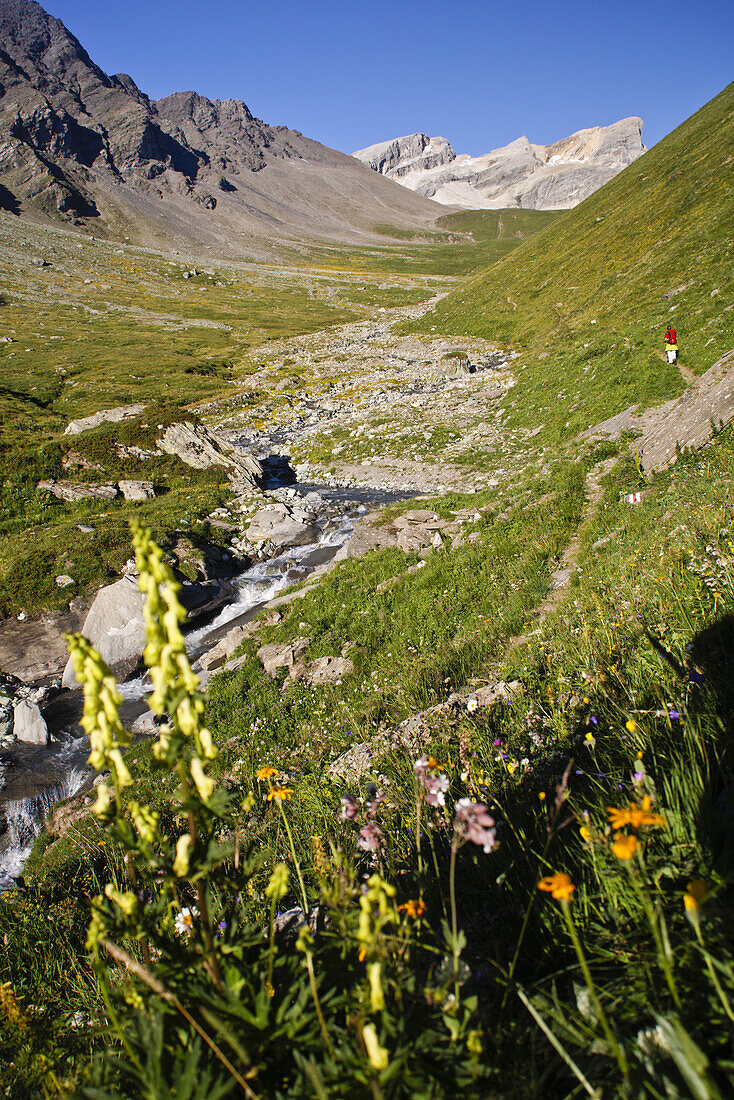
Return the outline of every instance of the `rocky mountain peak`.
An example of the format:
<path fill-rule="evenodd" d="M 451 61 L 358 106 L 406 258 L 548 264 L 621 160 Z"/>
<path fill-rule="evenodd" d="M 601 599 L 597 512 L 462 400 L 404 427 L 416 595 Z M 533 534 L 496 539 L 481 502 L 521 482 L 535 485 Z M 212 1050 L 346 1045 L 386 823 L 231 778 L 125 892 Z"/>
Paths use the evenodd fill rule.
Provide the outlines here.
<path fill-rule="evenodd" d="M 376 144 L 353 154 L 362 163 L 418 193 L 442 203 L 477 208 L 527 207 L 541 209 L 571 208 L 596 190 L 643 153 L 641 118 L 631 117 L 609 126 L 584 129 L 548 146 L 531 143 L 525 134 L 503 147 L 477 157 L 456 153 L 446 139 L 419 133 Z"/>

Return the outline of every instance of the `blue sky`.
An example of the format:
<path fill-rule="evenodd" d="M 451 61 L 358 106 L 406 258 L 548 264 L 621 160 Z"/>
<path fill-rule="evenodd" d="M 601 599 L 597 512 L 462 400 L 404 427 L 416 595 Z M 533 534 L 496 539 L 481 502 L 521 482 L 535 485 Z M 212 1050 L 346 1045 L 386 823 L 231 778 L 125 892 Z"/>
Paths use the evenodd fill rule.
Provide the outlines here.
<path fill-rule="evenodd" d="M 526 133 L 532 142 L 549 143 L 585 126 L 610 123 L 628 115 L 640 115 L 645 122 L 644 141 L 650 147 L 734 79 L 734 4 L 729 0 L 523 0 L 441 0 L 207 0 L 45 0 L 44 6 L 66 24 L 105 72 L 128 72 L 153 99 L 178 90 L 194 89 L 212 98 L 240 97 L 264 121 L 285 124 L 344 152 L 418 130 L 447 137 L 457 151 L 478 155 Z"/>

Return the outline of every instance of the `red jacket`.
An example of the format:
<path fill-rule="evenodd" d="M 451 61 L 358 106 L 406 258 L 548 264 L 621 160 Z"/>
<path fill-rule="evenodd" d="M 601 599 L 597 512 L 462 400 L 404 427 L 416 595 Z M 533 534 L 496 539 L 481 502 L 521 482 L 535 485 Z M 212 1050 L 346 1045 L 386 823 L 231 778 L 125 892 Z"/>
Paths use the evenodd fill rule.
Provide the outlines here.
<path fill-rule="evenodd" d="M 666 332 L 665 337 L 665 342 L 669 344 L 677 344 L 677 335 L 675 329 L 671 326 L 669 326 Z"/>

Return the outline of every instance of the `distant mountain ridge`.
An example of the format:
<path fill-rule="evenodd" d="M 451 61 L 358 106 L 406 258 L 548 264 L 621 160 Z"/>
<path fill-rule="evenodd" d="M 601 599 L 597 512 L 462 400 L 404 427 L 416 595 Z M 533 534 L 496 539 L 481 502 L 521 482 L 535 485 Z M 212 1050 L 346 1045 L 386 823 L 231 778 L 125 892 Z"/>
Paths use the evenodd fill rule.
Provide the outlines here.
<path fill-rule="evenodd" d="M 642 142 L 642 119 L 631 116 L 609 126 L 584 129 L 548 146 L 533 144 L 524 136 L 503 147 L 478 157 L 455 153 L 446 138 L 417 133 L 377 144 L 351 154 L 378 173 L 395 180 L 407 188 L 443 204 L 492 209 L 515 207 L 539 209 L 563 209 L 575 206 L 645 152 Z"/>
<path fill-rule="evenodd" d="M 421 196 L 412 195 L 366 171 L 350 157 L 312 141 L 295 130 L 262 122 L 239 100 L 210 100 L 193 91 L 176 93 L 153 102 L 126 73 L 108 76 L 93 62 L 78 39 L 34 0 L 0 0 L 0 208 L 28 216 L 94 224 L 102 233 L 124 234 L 143 243 L 167 246 L 194 241 L 231 253 L 239 245 L 258 252 L 274 241 L 323 237 L 355 242 L 372 239 L 375 224 L 417 229 L 432 224 L 441 210 Z"/>

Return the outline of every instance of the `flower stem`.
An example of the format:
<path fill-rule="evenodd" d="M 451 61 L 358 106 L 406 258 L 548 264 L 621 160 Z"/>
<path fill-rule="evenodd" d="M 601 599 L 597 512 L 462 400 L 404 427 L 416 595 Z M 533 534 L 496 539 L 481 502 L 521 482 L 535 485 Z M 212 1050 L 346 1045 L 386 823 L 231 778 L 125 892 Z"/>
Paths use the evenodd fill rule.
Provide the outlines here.
<path fill-rule="evenodd" d="M 460 993 L 459 988 L 459 968 L 458 927 L 455 882 L 457 847 L 455 839 L 451 846 L 449 877 L 449 883 L 451 914 L 453 963 L 454 994 L 458 1003 Z"/>
<path fill-rule="evenodd" d="M 603 1030 L 609 1044 L 616 1057 L 620 1070 L 626 1079 L 629 1074 L 629 1069 L 626 1057 L 618 1041 L 612 1031 L 596 991 L 588 964 L 572 917 L 569 902 L 562 898 L 561 905 L 564 916 L 585 981 L 587 988 Z"/>
<path fill-rule="evenodd" d="M 729 1001 L 722 987 L 716 974 L 709 954 L 705 946 L 699 923 L 697 920 L 694 924 L 696 935 L 703 952 L 709 974 L 726 1014 L 731 1021 L 734 1022 L 734 1015 Z"/>
<path fill-rule="evenodd" d="M 305 945 L 304 951 L 309 978 L 310 989 L 321 1032 L 330 1055 L 335 1058 L 335 1052 L 326 1025 L 319 999 L 313 964 L 313 953 L 309 945 Z M 309 907 L 305 884 L 296 852 L 292 834 L 288 820 L 281 801 L 276 799 L 288 839 L 291 856 L 296 870 L 302 899 L 303 911 L 307 930 L 309 926 Z"/>

